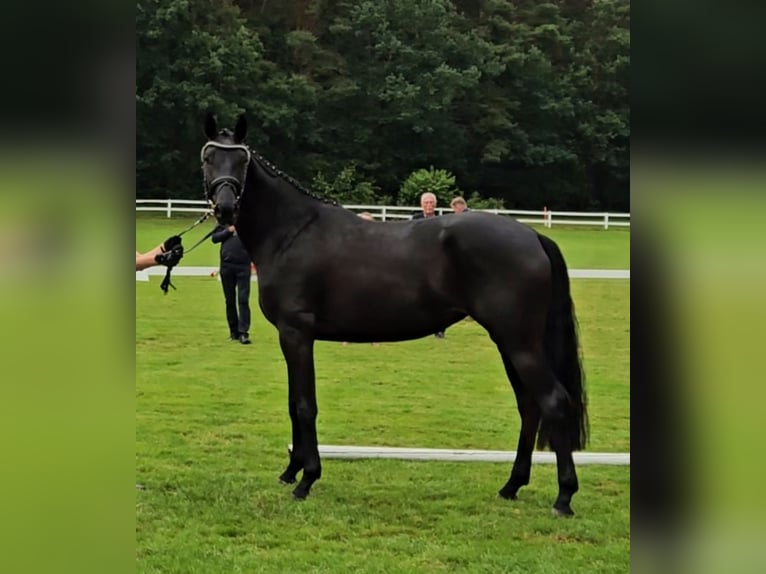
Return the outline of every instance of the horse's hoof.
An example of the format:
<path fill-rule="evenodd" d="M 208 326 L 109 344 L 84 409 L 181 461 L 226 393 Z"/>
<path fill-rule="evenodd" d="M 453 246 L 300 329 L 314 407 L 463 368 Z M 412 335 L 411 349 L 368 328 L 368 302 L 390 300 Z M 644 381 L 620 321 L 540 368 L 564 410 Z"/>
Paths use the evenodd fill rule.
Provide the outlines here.
<path fill-rule="evenodd" d="M 556 507 L 555 505 L 552 509 L 553 516 L 558 517 L 571 517 L 575 514 L 569 505 L 561 507 Z"/>
<path fill-rule="evenodd" d="M 295 489 L 294 489 L 292 494 L 294 499 L 300 501 L 302 501 L 306 499 L 309 493 L 308 489 L 304 489 L 299 487 Z"/>
<path fill-rule="evenodd" d="M 509 490 L 507 490 L 504 488 L 499 491 L 498 492 L 498 496 L 504 499 L 509 500 L 516 500 L 517 498 L 517 492 Z"/>
<path fill-rule="evenodd" d="M 293 476 L 287 476 L 284 474 L 279 477 L 279 482 L 284 485 L 294 484 L 296 482 L 296 478 Z"/>

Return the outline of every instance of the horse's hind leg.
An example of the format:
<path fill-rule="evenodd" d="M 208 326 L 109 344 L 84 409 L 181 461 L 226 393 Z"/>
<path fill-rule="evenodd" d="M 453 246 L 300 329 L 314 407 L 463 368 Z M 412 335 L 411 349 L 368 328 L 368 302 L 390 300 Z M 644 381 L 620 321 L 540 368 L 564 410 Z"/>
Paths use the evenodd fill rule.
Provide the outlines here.
<path fill-rule="evenodd" d="M 511 362 L 501 351 L 507 374 L 514 390 L 516 397 L 518 409 L 522 423 L 519 436 L 516 456 L 508 482 L 498 491 L 500 496 L 507 499 L 516 499 L 518 490 L 529 483 L 531 471 L 531 460 L 540 420 L 540 410 L 531 393 L 526 390 Z"/>
<path fill-rule="evenodd" d="M 579 487 L 573 459 L 571 442 L 568 431 L 574 418 L 568 393 L 554 375 L 547 364 L 542 350 L 524 350 L 514 352 L 510 355 L 512 363 L 525 386 L 535 399 L 539 407 L 542 421 L 541 430 L 545 429 L 551 448 L 556 452 L 559 489 L 558 496 L 553 506 L 554 514 L 566 516 L 574 514 L 570 505 L 571 499 Z"/>
<path fill-rule="evenodd" d="M 554 447 L 557 459 L 557 466 L 559 486 L 559 491 L 557 499 L 554 503 L 553 508 L 554 514 L 561 516 L 572 516 L 574 513 L 570 505 L 572 496 L 578 491 L 578 481 L 571 449 L 561 448 Z"/>

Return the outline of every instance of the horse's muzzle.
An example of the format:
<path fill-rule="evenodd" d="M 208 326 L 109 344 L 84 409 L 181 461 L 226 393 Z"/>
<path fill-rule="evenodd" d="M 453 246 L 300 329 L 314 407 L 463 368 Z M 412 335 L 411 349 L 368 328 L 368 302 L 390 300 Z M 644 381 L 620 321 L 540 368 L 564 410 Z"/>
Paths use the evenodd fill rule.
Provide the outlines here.
<path fill-rule="evenodd" d="M 237 221 L 238 210 L 235 204 L 224 204 L 216 203 L 213 212 L 216 219 L 220 224 L 225 226 L 232 225 Z"/>
<path fill-rule="evenodd" d="M 213 213 L 220 225 L 233 225 L 236 221 L 238 213 L 238 197 L 236 188 L 231 182 L 225 181 L 219 184 L 214 190 L 212 199 L 214 206 Z"/>

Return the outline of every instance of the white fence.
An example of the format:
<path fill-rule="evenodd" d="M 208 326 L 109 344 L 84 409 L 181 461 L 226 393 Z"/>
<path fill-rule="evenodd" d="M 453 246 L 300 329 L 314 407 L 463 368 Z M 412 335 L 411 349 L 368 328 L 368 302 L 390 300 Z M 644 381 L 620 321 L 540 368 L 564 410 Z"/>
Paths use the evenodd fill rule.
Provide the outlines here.
<path fill-rule="evenodd" d="M 516 210 L 490 209 L 480 210 L 503 215 L 510 215 L 522 222 L 543 225 L 549 228 L 554 225 L 566 225 L 597 226 L 606 229 L 613 227 L 630 227 L 630 213 L 590 212 L 579 212 L 540 210 Z M 203 213 L 207 208 L 207 202 L 203 200 L 163 199 L 136 199 L 136 212 L 164 212 L 169 219 L 174 213 Z M 408 219 L 420 208 L 411 206 L 345 205 L 346 208 L 358 212 L 368 211 L 375 219 L 384 221 L 402 219 Z M 451 208 L 437 208 L 436 212 L 440 215 L 451 212 Z"/>

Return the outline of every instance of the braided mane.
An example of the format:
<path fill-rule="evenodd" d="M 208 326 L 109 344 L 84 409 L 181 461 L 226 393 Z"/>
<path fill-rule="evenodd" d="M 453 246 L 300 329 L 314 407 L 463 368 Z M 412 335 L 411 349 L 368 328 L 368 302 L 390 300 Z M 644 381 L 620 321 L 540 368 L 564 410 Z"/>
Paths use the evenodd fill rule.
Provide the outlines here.
<path fill-rule="evenodd" d="M 272 176 L 277 177 L 288 183 L 303 194 L 307 196 L 325 203 L 337 206 L 338 202 L 335 200 L 323 197 L 309 190 L 292 177 L 282 171 L 254 150 L 251 149 L 251 157 L 266 171 Z"/>

